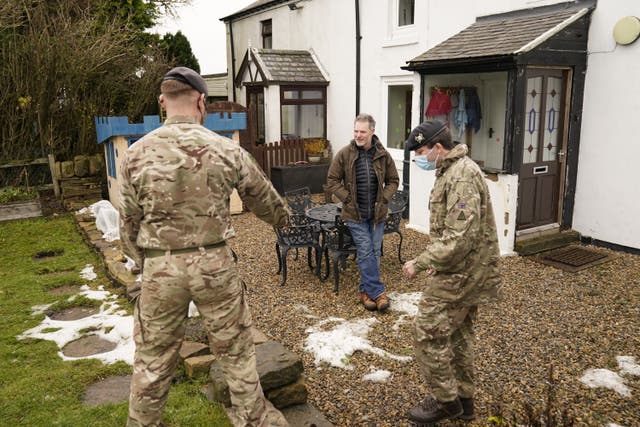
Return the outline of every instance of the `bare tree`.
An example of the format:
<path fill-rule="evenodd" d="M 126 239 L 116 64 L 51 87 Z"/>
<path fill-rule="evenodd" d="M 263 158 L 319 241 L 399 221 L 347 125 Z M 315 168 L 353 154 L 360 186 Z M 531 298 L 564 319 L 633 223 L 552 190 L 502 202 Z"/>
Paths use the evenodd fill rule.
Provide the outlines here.
<path fill-rule="evenodd" d="M 45 156 L 51 152 L 59 158 L 69 158 L 78 153 L 91 153 L 99 151 L 95 137 L 94 116 L 127 115 L 133 120 L 139 120 L 142 114 L 157 112 L 156 98 L 159 79 L 169 65 L 160 50 L 146 39 L 141 24 L 125 13 L 109 15 L 105 11 L 126 2 L 114 0 L 3 0 L 0 5 L 0 164 L 4 160 Z M 148 2 L 164 10 L 186 2 L 165 0 Z"/>

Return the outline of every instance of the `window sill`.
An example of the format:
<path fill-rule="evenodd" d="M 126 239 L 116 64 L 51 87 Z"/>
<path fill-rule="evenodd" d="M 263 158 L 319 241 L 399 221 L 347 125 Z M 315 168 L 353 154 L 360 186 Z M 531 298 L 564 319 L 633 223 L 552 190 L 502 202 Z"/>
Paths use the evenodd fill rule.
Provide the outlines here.
<path fill-rule="evenodd" d="M 418 44 L 418 40 L 417 36 L 415 37 L 404 37 L 392 39 L 388 39 L 383 41 L 382 46 L 384 48 L 413 45 Z"/>
<path fill-rule="evenodd" d="M 481 170 L 485 173 L 489 175 L 495 175 L 506 174 L 507 172 L 506 170 L 488 167 L 481 167 Z"/>

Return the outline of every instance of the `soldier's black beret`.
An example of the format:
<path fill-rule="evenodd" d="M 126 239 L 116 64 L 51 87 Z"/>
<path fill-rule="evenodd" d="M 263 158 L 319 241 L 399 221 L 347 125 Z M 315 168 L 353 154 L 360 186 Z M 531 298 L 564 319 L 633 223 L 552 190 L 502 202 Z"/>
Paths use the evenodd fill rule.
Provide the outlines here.
<path fill-rule="evenodd" d="M 405 146 L 411 151 L 415 150 L 427 144 L 447 129 L 447 125 L 443 122 L 439 120 L 434 119 L 432 120 L 428 120 L 422 123 L 413 129 L 405 143 Z"/>
<path fill-rule="evenodd" d="M 167 72 L 163 79 L 164 80 L 177 80 L 181 82 L 185 83 L 189 85 L 199 92 L 205 94 L 205 98 L 208 96 L 208 92 L 206 83 L 202 77 L 198 73 L 191 69 L 186 67 L 176 67 Z"/>

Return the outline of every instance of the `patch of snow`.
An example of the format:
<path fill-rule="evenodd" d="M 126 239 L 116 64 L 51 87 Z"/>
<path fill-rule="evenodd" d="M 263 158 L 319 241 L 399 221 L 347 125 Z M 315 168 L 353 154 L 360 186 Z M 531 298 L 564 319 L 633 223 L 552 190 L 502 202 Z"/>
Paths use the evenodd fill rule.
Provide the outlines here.
<path fill-rule="evenodd" d="M 125 269 L 129 271 L 133 270 L 136 266 L 136 262 L 132 259 L 126 255 L 124 255 L 127 261 L 126 261 L 125 265 Z"/>
<path fill-rule="evenodd" d="M 31 307 L 33 317 L 34 316 L 39 315 L 44 313 L 49 307 L 53 305 L 54 304 L 47 304 L 43 305 L 36 305 Z"/>
<path fill-rule="evenodd" d="M 188 311 L 188 317 L 195 317 L 200 316 L 200 314 L 194 302 L 192 301 L 190 301 Z"/>
<path fill-rule="evenodd" d="M 363 381 L 369 381 L 379 383 L 386 383 L 391 376 L 391 372 L 387 370 L 376 370 L 368 374 L 365 374 L 362 378 Z"/>
<path fill-rule="evenodd" d="M 316 366 L 326 363 L 334 367 L 350 370 L 354 368 L 349 363 L 349 357 L 356 351 L 370 352 L 379 356 L 401 361 L 410 361 L 411 357 L 394 355 L 382 349 L 372 346 L 367 337 L 372 325 L 378 321 L 374 318 L 370 318 L 348 321 L 341 318 L 330 318 L 322 320 L 306 330 L 310 334 L 305 341 L 305 350 L 313 354 Z M 336 324 L 331 329 L 325 330 L 326 324 Z"/>
<path fill-rule="evenodd" d="M 619 394 L 625 397 L 630 397 L 631 393 L 629 389 L 625 384 L 623 378 L 616 373 L 607 369 L 588 369 L 579 380 L 590 388 L 604 387 L 609 388 L 615 391 Z"/>
<path fill-rule="evenodd" d="M 406 323 L 415 317 L 418 311 L 418 304 L 421 298 L 422 292 L 406 293 L 403 294 L 395 292 L 390 292 L 388 296 L 390 300 L 390 305 L 389 310 L 402 313 L 394 323 L 392 329 L 396 331 L 399 330 L 401 325 Z"/>
<path fill-rule="evenodd" d="M 88 285 L 83 285 L 80 289 L 79 295 L 85 296 L 90 299 L 96 300 L 117 299 L 117 296 L 112 294 L 108 291 L 105 291 L 103 286 L 99 286 L 97 290 L 91 289 Z"/>
<path fill-rule="evenodd" d="M 403 293 L 390 292 L 388 296 L 390 300 L 390 305 L 389 310 L 394 311 L 400 312 L 410 316 L 415 316 L 418 311 L 418 304 L 421 298 L 422 294 L 421 292 L 407 293 L 401 294 Z"/>
<path fill-rule="evenodd" d="M 94 266 L 90 264 L 86 264 L 84 269 L 80 271 L 80 276 L 85 279 L 91 281 L 96 279 L 97 275 L 94 271 Z"/>
<path fill-rule="evenodd" d="M 98 359 L 108 364 L 123 361 L 132 365 L 135 347 L 132 337 L 133 329 L 133 316 L 127 315 L 126 311 L 121 309 L 114 300 L 118 297 L 102 289 L 94 290 L 85 285 L 81 289 L 80 294 L 92 299 L 103 301 L 98 313 L 81 319 L 69 321 L 56 320 L 50 319 L 47 315 L 39 325 L 20 334 L 17 339 L 36 338 L 54 341 L 60 350 L 69 342 L 79 339 L 86 334 L 86 330 L 91 329 L 92 333 L 105 340 L 115 343 L 117 347 L 108 352 L 81 357 L 67 357 L 59 350 L 58 354 L 63 360 Z M 38 309 L 43 306 L 36 306 Z"/>
<path fill-rule="evenodd" d="M 640 376 L 640 365 L 636 363 L 635 357 L 629 356 L 617 356 L 616 358 L 617 362 L 622 374 L 627 374 L 635 376 Z"/>

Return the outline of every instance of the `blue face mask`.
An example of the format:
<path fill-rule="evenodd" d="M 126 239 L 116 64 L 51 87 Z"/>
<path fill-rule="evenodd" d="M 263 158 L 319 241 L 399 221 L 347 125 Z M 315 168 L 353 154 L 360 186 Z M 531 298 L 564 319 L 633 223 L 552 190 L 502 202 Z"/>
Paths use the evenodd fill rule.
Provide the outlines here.
<path fill-rule="evenodd" d="M 437 158 L 433 162 L 428 160 L 428 156 L 431 152 L 433 149 L 426 155 L 422 156 L 415 156 L 415 160 L 414 158 L 416 164 L 419 168 L 427 171 L 434 170 L 437 168 Z"/>

